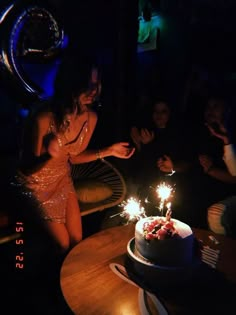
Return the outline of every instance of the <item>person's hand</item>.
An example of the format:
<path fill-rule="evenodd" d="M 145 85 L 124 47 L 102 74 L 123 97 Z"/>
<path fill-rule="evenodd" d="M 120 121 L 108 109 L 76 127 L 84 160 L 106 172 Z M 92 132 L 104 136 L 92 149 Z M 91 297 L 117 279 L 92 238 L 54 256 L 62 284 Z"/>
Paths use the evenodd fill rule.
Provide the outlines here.
<path fill-rule="evenodd" d="M 140 132 L 140 139 L 142 143 L 143 144 L 147 144 L 153 141 L 153 140 L 155 136 L 153 131 L 150 131 L 146 128 L 142 128 Z"/>
<path fill-rule="evenodd" d="M 111 155 L 115 157 L 124 159 L 128 159 L 134 154 L 135 150 L 135 148 L 130 148 L 128 142 L 119 142 L 114 144 L 110 147 L 111 153 Z"/>
<path fill-rule="evenodd" d="M 140 134 L 138 128 L 134 126 L 134 127 L 131 128 L 131 132 L 130 135 L 132 140 L 136 146 L 139 151 L 141 148 L 141 139 Z"/>
<path fill-rule="evenodd" d="M 47 150 L 51 157 L 53 157 L 57 158 L 60 154 L 60 140 L 55 136 L 53 136 L 50 140 L 48 144 Z"/>
<path fill-rule="evenodd" d="M 199 161 L 201 166 L 202 166 L 205 173 L 208 173 L 211 168 L 213 167 L 213 163 L 211 158 L 209 156 L 205 155 L 201 154 L 203 155 L 199 155 Z"/>
<path fill-rule="evenodd" d="M 164 157 L 157 160 L 157 164 L 158 168 L 163 172 L 168 173 L 174 172 L 173 171 L 174 166 L 172 161 L 170 157 L 166 155 L 164 155 Z"/>
<path fill-rule="evenodd" d="M 210 132 L 213 136 L 217 137 L 222 140 L 225 145 L 230 143 L 230 141 L 226 127 L 221 123 L 218 122 L 214 124 L 216 125 L 214 126 L 210 124 L 206 124 Z"/>

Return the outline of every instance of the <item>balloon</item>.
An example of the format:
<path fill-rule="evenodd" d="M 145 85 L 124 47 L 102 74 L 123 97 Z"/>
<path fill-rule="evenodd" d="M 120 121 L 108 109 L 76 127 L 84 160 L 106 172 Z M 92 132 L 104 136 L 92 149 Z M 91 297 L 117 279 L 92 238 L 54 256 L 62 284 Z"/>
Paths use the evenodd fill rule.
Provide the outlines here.
<path fill-rule="evenodd" d="M 29 105 L 42 100 L 46 100 L 52 96 L 53 92 L 53 84 L 62 53 L 67 41 L 62 24 L 52 8 L 40 1 L 17 1 L 2 9 L 0 16 L 0 79 L 15 98 L 19 101 Z"/>

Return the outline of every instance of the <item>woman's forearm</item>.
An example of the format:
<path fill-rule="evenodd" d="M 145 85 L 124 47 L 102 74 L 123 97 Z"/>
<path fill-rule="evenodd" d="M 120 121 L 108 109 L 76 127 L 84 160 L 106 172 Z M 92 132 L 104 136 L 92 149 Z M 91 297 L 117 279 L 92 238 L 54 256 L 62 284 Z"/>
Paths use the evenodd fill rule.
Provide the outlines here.
<path fill-rule="evenodd" d="M 223 170 L 219 168 L 215 167 L 210 167 L 207 172 L 208 175 L 212 177 L 225 183 L 232 183 L 232 184 L 236 183 L 236 177 L 232 176 L 227 170 Z"/>
<path fill-rule="evenodd" d="M 233 145 L 231 144 L 227 144 L 229 145 L 224 145 L 224 152 L 223 159 L 226 165 L 228 170 L 232 176 L 236 176 L 236 153 Z"/>
<path fill-rule="evenodd" d="M 107 147 L 99 150 L 91 150 L 89 149 L 84 151 L 79 154 L 74 156 L 70 156 L 70 162 L 73 164 L 77 164 L 86 163 L 94 161 L 98 159 L 102 159 L 104 158 L 112 155 L 112 152 L 111 147 Z"/>
<path fill-rule="evenodd" d="M 132 147 L 131 148 L 129 143 L 127 142 L 118 142 L 106 147 L 99 150 L 91 150 L 89 149 L 84 151 L 79 154 L 74 156 L 70 156 L 70 162 L 73 164 L 78 164 L 90 162 L 98 159 L 102 159 L 111 156 L 118 158 L 124 159 L 128 159 L 134 154 L 135 150 L 136 149 Z"/>

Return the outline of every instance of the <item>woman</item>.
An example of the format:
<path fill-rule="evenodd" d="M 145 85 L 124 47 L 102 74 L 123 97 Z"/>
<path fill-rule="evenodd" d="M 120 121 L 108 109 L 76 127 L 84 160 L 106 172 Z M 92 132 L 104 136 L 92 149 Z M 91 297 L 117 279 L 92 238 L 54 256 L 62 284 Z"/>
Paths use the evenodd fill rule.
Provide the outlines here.
<path fill-rule="evenodd" d="M 189 165 L 185 159 L 187 158 L 187 152 L 185 152 L 185 140 L 184 133 L 181 128 L 180 123 L 177 117 L 173 118 L 171 106 L 165 100 L 159 99 L 153 103 L 151 115 L 150 114 L 151 121 L 148 127 L 139 129 L 135 126 L 131 128 L 131 137 L 137 149 L 137 153 L 140 152 L 140 156 L 144 155 L 146 156 L 141 158 L 151 163 L 147 163 L 154 169 L 149 173 L 154 174 L 156 169 L 164 173 L 182 172 L 188 169 Z"/>
<path fill-rule="evenodd" d="M 207 210 L 207 216 L 208 224 L 210 229 L 217 234 L 222 234 L 226 235 L 235 239 L 236 237 L 236 199 L 235 192 L 233 192 L 223 199 L 216 202 L 209 206 Z M 232 140 L 232 132 L 229 119 L 225 121 L 221 120 L 217 121 L 214 121 L 214 124 L 206 124 L 212 136 L 219 138 L 222 142 L 223 150 L 223 160 L 227 168 L 227 176 L 225 176 L 225 179 L 230 178 L 234 183 L 236 172 L 236 164 L 235 145 Z M 212 163 L 208 165 L 208 171 L 212 172 L 217 174 L 217 170 Z"/>
<path fill-rule="evenodd" d="M 216 137 L 222 140 L 224 152 L 223 157 L 223 159 L 229 172 L 232 176 L 236 176 L 236 162 L 235 145 L 232 141 L 230 134 L 231 132 L 228 127 L 221 122 L 216 122 L 218 123 L 214 126 L 210 125 L 212 124 L 207 124 L 207 126 L 211 134 Z"/>
<path fill-rule="evenodd" d="M 60 252 L 64 253 L 76 244 L 82 239 L 82 231 L 81 216 L 78 202 L 70 174 L 70 163 L 83 163 L 110 156 L 127 159 L 134 153 L 134 149 L 129 149 L 129 143 L 125 142 L 116 143 L 110 146 L 97 151 L 93 150 L 86 150 L 95 128 L 97 121 L 97 113 L 91 109 L 91 105 L 102 87 L 96 78 L 96 68 L 88 66 L 78 69 L 72 64 L 72 72 L 67 64 L 62 64 L 55 83 L 54 97 L 48 109 L 40 110 L 35 113 L 30 119 L 29 130 L 26 129 L 23 145 L 18 181 L 27 191 L 28 195 L 38 203 L 37 213 L 44 226 L 59 248 Z"/>
<path fill-rule="evenodd" d="M 223 159 L 224 152 L 224 148 L 222 145 L 222 140 L 218 137 L 214 137 L 212 133 L 221 133 L 220 126 L 226 121 L 231 124 L 231 117 L 232 117 L 230 105 L 224 96 L 216 94 L 211 94 L 209 97 L 202 113 L 202 118 L 192 130 L 193 132 L 193 146 L 195 153 L 195 160 L 192 172 L 192 191 L 194 192 L 192 200 L 192 208 L 194 215 L 193 222 L 194 220 L 195 227 L 208 228 L 211 224 L 208 217 L 210 212 L 211 205 L 215 205 L 220 200 L 225 200 L 230 196 L 235 194 L 236 182 L 236 178 L 230 174 Z M 213 217 L 218 210 L 213 209 Z M 226 136 L 224 141 L 228 141 Z"/>
<path fill-rule="evenodd" d="M 139 128 L 135 126 L 131 128 L 131 138 L 137 149 L 135 154 L 130 160 L 135 166 L 131 175 L 131 184 L 136 183 L 136 189 L 138 194 L 144 198 L 148 197 L 154 209 L 153 204 L 157 204 L 156 191 L 150 187 L 154 188 L 163 181 L 176 188 L 173 206 L 179 211 L 175 211 L 176 217 L 187 222 L 186 214 L 188 214 L 183 207 L 186 203 L 186 196 L 185 192 L 189 185 L 189 170 L 191 166 L 191 153 L 186 145 L 187 141 L 187 133 L 182 125 L 178 114 L 165 99 L 155 99 L 151 107 L 151 111 L 149 115 L 149 123 L 143 122 L 143 126 Z"/>

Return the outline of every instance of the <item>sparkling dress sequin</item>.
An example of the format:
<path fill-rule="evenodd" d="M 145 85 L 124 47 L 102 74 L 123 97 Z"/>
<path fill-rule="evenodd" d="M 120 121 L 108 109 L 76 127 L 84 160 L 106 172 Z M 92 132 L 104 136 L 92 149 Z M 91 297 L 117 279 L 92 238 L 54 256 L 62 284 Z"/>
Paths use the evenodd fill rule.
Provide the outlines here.
<path fill-rule="evenodd" d="M 68 197 L 70 193 L 75 193 L 75 192 L 70 172 L 69 156 L 79 154 L 81 146 L 88 129 L 88 118 L 83 125 L 78 135 L 75 140 L 61 147 L 61 153 L 59 157 L 49 159 L 41 169 L 30 175 L 25 175 L 20 172 L 17 176 L 17 181 L 19 185 L 23 187 L 23 194 L 37 201 L 39 214 L 42 219 L 60 223 L 65 223 L 66 219 L 66 212 Z M 52 122 L 49 129 L 49 133 L 54 133 L 55 129 Z"/>

